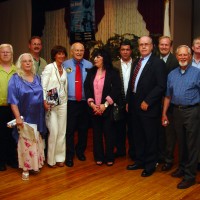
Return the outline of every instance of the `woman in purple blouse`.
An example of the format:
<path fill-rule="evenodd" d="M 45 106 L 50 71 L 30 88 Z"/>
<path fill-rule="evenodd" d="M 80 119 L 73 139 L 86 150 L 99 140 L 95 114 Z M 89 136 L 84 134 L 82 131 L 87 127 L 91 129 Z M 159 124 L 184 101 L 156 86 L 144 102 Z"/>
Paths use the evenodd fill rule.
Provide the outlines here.
<path fill-rule="evenodd" d="M 39 76 L 37 76 L 35 72 L 35 68 L 33 58 L 31 54 L 25 53 L 20 56 L 18 60 L 16 65 L 17 69 L 17 73 L 13 75 L 9 82 L 8 89 L 8 102 L 11 106 L 15 119 L 16 119 L 17 129 L 14 130 L 14 135 L 18 140 L 18 152 L 19 168 L 23 168 L 22 179 L 26 181 L 29 177 L 29 171 L 31 170 L 37 173 L 42 166 L 44 159 L 44 150 L 42 138 L 41 134 L 46 132 L 45 120 L 44 116 L 43 95 L 43 91 L 40 80 Z M 24 120 L 22 120 L 20 116 L 23 116 Z"/>
<path fill-rule="evenodd" d="M 114 130 L 113 123 L 111 119 L 111 112 L 114 102 L 117 103 L 120 98 L 121 87 L 121 83 L 120 78 L 118 71 L 113 69 L 110 55 L 104 50 L 99 49 L 94 56 L 95 57 L 94 62 L 94 67 L 89 70 L 84 84 L 85 94 L 92 116 L 93 138 L 93 152 L 95 161 L 97 165 L 101 165 L 105 162 L 108 166 L 112 166 L 114 163 Z M 105 146 L 103 143 L 103 138 L 104 136 Z"/>

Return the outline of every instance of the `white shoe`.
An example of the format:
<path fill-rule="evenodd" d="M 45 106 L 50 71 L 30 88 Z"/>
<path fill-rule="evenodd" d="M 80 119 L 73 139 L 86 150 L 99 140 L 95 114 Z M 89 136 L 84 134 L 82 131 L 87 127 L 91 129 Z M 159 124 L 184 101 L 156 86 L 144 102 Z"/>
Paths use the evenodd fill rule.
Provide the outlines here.
<path fill-rule="evenodd" d="M 22 175 L 22 180 L 29 180 L 29 172 L 23 172 Z"/>

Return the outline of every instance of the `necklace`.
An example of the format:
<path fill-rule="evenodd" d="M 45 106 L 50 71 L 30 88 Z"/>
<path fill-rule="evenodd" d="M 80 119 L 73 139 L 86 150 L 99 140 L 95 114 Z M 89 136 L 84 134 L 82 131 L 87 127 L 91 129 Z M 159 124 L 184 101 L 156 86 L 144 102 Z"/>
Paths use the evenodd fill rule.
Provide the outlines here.
<path fill-rule="evenodd" d="M 63 68 L 57 70 L 60 72 L 64 71 L 63 70 Z"/>

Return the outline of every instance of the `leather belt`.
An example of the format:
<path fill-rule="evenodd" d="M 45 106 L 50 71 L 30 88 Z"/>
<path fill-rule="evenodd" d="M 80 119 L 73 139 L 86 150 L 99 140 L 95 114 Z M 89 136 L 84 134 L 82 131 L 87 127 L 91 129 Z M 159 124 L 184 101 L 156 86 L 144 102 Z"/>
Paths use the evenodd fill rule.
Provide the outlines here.
<path fill-rule="evenodd" d="M 193 105 L 178 105 L 172 104 L 173 107 L 180 109 L 185 109 L 199 106 L 200 104 L 198 103 L 197 103 Z"/>

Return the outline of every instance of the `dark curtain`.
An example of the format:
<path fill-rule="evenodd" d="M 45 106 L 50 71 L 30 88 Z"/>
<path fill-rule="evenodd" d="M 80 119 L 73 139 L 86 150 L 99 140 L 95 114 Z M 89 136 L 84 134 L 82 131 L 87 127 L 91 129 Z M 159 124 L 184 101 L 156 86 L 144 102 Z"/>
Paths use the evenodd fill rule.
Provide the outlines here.
<path fill-rule="evenodd" d="M 139 0 L 138 3 L 138 10 L 141 14 L 142 15 L 144 20 L 146 22 L 146 26 L 147 30 L 150 32 L 150 35 L 154 35 L 156 34 L 161 35 L 163 34 L 164 18 L 164 0 Z"/>
<path fill-rule="evenodd" d="M 67 30 L 69 30 L 70 14 L 70 0 L 32 0 L 32 26 L 31 35 L 34 36 L 32 35 L 42 36 L 44 27 L 45 25 L 45 12 L 47 11 L 51 11 L 63 8 L 65 8 L 65 21 Z M 95 12 L 96 26 L 96 30 L 97 32 L 97 27 L 101 20 L 104 14 L 104 0 L 96 0 L 95 3 Z"/>

